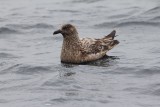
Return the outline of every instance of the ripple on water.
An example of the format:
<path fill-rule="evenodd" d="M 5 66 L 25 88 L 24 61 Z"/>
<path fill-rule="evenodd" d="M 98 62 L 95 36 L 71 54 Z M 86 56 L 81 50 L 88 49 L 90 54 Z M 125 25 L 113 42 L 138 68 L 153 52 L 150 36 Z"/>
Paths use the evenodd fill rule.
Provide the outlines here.
<path fill-rule="evenodd" d="M 94 27 L 97 28 L 108 28 L 115 27 L 117 24 L 117 22 L 101 22 L 103 23 L 95 24 Z"/>
<path fill-rule="evenodd" d="M 143 21 L 129 21 L 127 22 L 123 22 L 116 25 L 116 27 L 121 27 L 134 26 L 146 26 L 159 27 L 160 25 L 160 23 L 159 22 L 155 22 Z"/>
<path fill-rule="evenodd" d="M 63 104 L 67 102 L 67 103 L 70 102 L 76 101 L 77 102 L 82 102 L 85 103 L 83 102 L 89 103 L 96 102 L 105 104 L 110 102 L 111 101 L 104 99 L 102 99 L 98 100 L 93 98 L 95 97 L 91 98 L 87 98 L 73 97 L 62 97 L 64 98 L 61 97 L 59 98 L 57 98 L 50 100 L 51 105 L 52 104 L 58 104 L 62 103 Z"/>
<path fill-rule="evenodd" d="M 158 84 L 151 85 L 150 89 L 152 90 L 150 90 L 152 95 L 160 96 L 160 83 L 156 83 Z"/>
<path fill-rule="evenodd" d="M 13 58 L 18 58 L 18 57 L 12 54 L 6 53 L 0 53 L 0 59 L 4 59 L 8 58 L 6 59 L 10 58 L 8 59 Z"/>
<path fill-rule="evenodd" d="M 54 27 L 55 26 L 45 23 L 37 23 L 35 24 L 8 24 L 2 27 L 0 27 L 0 34 L 19 34 L 24 33 L 28 30 L 36 30 L 41 31 L 38 29 L 42 29 L 40 30 L 45 29 L 43 30 L 53 29 Z"/>
<path fill-rule="evenodd" d="M 153 21 L 160 21 L 160 16 L 155 16 L 155 17 L 149 20 Z"/>
<path fill-rule="evenodd" d="M 47 10 L 51 13 L 56 13 L 54 12 L 60 13 L 58 12 L 63 13 L 80 13 L 80 11 L 76 10 L 69 10 L 66 9 L 62 10 Z"/>
<path fill-rule="evenodd" d="M 108 28 L 106 27 L 110 28 L 117 27 L 119 28 L 122 27 L 137 26 L 149 26 L 156 27 L 160 27 L 160 23 L 159 22 L 155 22 L 143 21 L 131 21 L 123 22 L 125 21 L 119 22 L 121 21 L 117 21 L 113 22 L 105 22 L 98 24 L 93 25 L 97 28 Z"/>
<path fill-rule="evenodd" d="M 134 73 L 137 73 L 135 74 L 139 76 L 142 75 L 148 76 L 146 75 L 150 76 L 160 74 L 160 68 L 158 67 L 152 67 L 150 68 L 142 68 L 138 70 Z"/>
<path fill-rule="evenodd" d="M 26 65 L 20 64 L 17 64 L 13 65 L 3 70 L 1 73 L 4 72 L 6 72 L 4 73 L 10 72 L 18 74 L 30 75 L 34 75 L 35 73 L 35 75 L 38 74 L 49 72 L 52 72 L 52 69 L 54 69 L 50 66 L 38 66 Z"/>
<path fill-rule="evenodd" d="M 66 79 L 66 82 L 65 79 L 64 80 L 58 79 L 56 81 L 54 78 L 51 79 L 43 83 L 43 86 L 46 86 L 51 88 L 52 87 L 54 88 L 57 87 L 57 88 L 60 88 L 62 86 L 62 87 L 69 86 L 69 85 L 76 83 L 73 79 Z M 77 89 L 75 88 L 72 89 L 72 91 L 74 90 L 74 91 L 77 91 Z M 59 92 L 60 90 L 65 90 L 65 89 L 62 88 L 62 89 L 59 89 Z M 66 90 L 67 90 L 67 89 Z"/>
<path fill-rule="evenodd" d="M 53 25 L 48 24 L 44 23 L 39 23 L 31 25 L 25 27 L 26 29 L 30 29 L 34 28 L 38 29 L 39 28 L 46 29 L 50 29 L 54 28 Z"/>
<path fill-rule="evenodd" d="M 8 19 L 0 18 L 0 22 L 3 22 L 7 20 Z"/>
<path fill-rule="evenodd" d="M 143 13 L 146 14 L 151 15 L 152 14 L 156 14 L 160 13 L 160 7 L 159 6 L 155 6 L 157 7 L 154 7 Z"/>
<path fill-rule="evenodd" d="M 20 33 L 18 30 L 6 27 L 0 27 L 0 34 L 15 34 Z"/>
<path fill-rule="evenodd" d="M 67 102 L 69 100 L 65 98 L 54 98 L 56 99 L 52 99 L 51 102 L 62 103 Z"/>
<path fill-rule="evenodd" d="M 50 29 L 54 28 L 54 26 L 46 23 L 38 23 L 34 24 L 8 24 L 5 26 L 13 28 L 25 29 L 23 30 L 28 29 Z"/>
<path fill-rule="evenodd" d="M 137 91 L 138 92 L 141 94 L 149 95 L 156 96 L 160 96 L 160 83 L 154 83 L 152 84 L 147 84 L 147 86 L 145 86 Z M 135 90 L 134 89 L 134 91 L 135 91 Z"/>
<path fill-rule="evenodd" d="M 74 3 L 93 3 L 98 2 L 103 0 L 97 0 L 99 1 L 95 0 L 75 0 L 71 2 Z"/>
<path fill-rule="evenodd" d="M 4 99 L 0 99 L 0 103 L 7 103 L 8 101 Z"/>
<path fill-rule="evenodd" d="M 22 66 L 18 68 L 17 71 L 14 72 L 20 74 L 25 74 L 30 75 L 42 73 L 50 72 L 51 70 L 52 69 L 48 66 L 43 66 L 45 67 L 41 66 Z"/>

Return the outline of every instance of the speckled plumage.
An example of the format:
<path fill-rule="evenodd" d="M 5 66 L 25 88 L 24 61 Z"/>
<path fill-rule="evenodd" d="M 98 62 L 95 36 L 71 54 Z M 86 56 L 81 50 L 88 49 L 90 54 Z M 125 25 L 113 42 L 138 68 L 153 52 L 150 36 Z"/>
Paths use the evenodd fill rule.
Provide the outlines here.
<path fill-rule="evenodd" d="M 76 29 L 73 25 L 69 24 L 65 24 L 67 25 L 63 25 L 62 28 L 54 32 L 54 34 L 62 33 L 60 34 L 62 34 L 64 39 L 63 38 L 63 43 L 61 53 L 61 61 L 67 63 L 81 63 L 93 61 L 101 58 L 106 55 L 106 53 L 119 43 L 119 41 L 118 40 L 114 40 L 115 35 L 116 31 L 114 30 L 108 35 L 102 38 L 98 39 L 86 38 L 80 39 L 78 35 L 78 33 Z"/>

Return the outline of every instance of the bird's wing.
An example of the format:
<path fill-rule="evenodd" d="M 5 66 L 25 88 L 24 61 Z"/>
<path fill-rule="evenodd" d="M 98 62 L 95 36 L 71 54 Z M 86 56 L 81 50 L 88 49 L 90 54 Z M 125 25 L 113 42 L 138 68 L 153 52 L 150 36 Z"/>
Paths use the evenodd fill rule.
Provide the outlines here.
<path fill-rule="evenodd" d="M 111 50 L 114 46 L 118 44 L 119 42 L 118 40 L 114 40 L 115 35 L 115 31 L 113 31 L 108 35 L 103 38 L 99 39 L 97 39 L 85 38 L 81 39 L 81 44 L 82 48 L 81 50 L 83 54 L 98 54 L 96 53 L 101 54 L 106 54 L 107 51 Z"/>
<path fill-rule="evenodd" d="M 104 50 L 105 46 L 105 44 L 103 44 L 103 42 L 99 39 L 98 39 L 85 38 L 81 39 L 81 41 L 82 51 L 81 49 L 82 53 L 87 54 L 95 54 L 100 52 Z"/>

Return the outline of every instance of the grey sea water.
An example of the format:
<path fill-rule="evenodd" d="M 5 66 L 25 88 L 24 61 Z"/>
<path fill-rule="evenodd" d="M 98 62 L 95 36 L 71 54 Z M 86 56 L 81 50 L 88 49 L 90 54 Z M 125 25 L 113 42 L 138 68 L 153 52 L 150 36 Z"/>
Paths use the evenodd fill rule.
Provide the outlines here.
<path fill-rule="evenodd" d="M 0 107 L 160 107 L 160 0 L 0 0 Z M 117 31 L 117 38 L 121 43 L 108 53 L 109 58 L 101 60 L 85 65 L 78 65 L 64 64 L 60 63 L 60 54 L 62 43 L 62 36 L 60 35 L 52 36 L 53 31 L 58 29 L 61 25 L 66 23 L 70 23 L 76 26 L 79 32 L 80 37 L 100 38 L 109 33 L 114 29 Z"/>

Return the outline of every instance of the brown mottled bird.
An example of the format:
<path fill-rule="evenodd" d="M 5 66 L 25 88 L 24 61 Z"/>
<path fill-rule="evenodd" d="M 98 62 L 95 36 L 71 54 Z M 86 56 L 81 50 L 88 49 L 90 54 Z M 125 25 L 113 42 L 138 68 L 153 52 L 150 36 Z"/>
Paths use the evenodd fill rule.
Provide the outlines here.
<path fill-rule="evenodd" d="M 101 58 L 106 55 L 106 53 L 119 43 L 119 41 L 118 40 L 114 40 L 115 35 L 116 31 L 114 29 L 111 33 L 104 37 L 99 39 L 85 38 L 81 39 L 79 38 L 78 33 L 76 29 L 73 25 L 69 24 L 66 24 L 62 26 L 61 29 L 58 30 L 53 33 L 54 34 L 59 34 L 59 33 L 63 35 L 63 43 L 61 53 L 61 62 L 68 63 L 83 63 L 87 62 L 94 61 Z"/>

